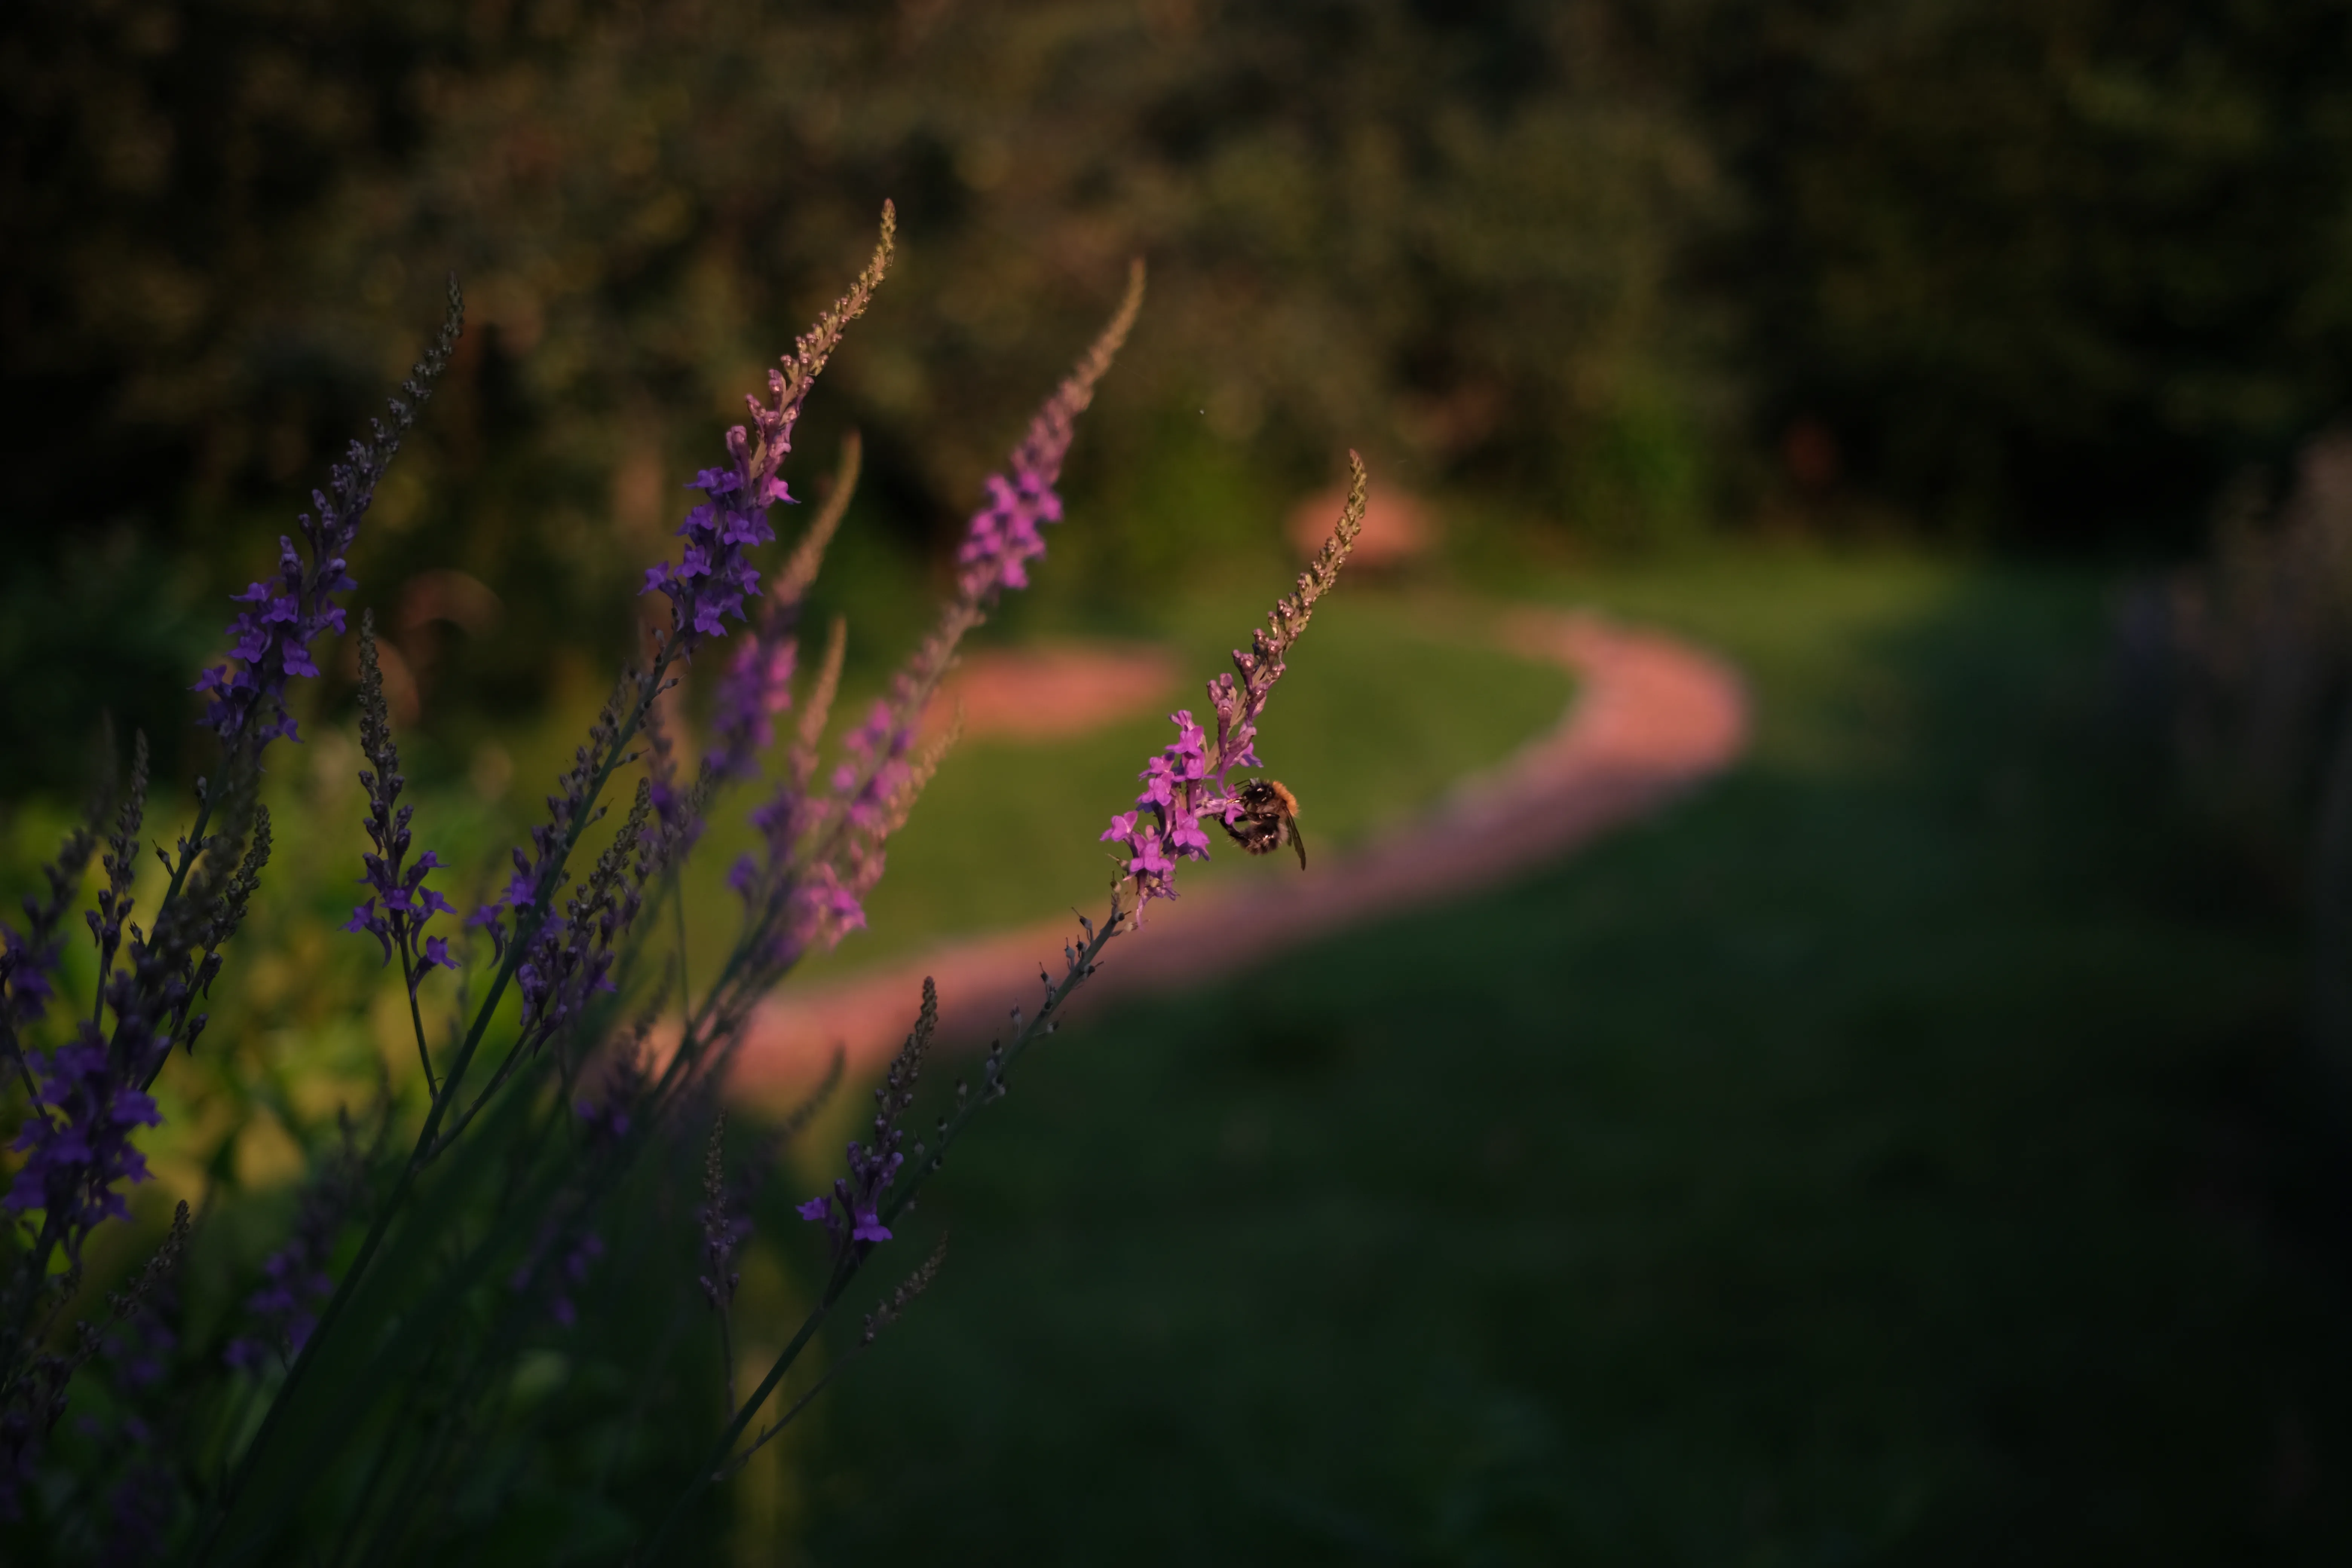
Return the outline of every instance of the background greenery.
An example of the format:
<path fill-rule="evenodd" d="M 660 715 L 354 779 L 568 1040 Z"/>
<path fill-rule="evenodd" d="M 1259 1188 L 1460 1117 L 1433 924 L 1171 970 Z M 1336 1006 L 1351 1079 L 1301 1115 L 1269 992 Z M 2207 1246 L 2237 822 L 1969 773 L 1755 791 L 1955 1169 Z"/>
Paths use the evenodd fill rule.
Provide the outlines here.
<path fill-rule="evenodd" d="M 2352 90 L 2345 14 L 2322 0 L 1822 0 L 1237 5 L 1213 0 L 1058 0 L 1028 4 L 372 0 L 33 0 L 0 21 L 0 440 L 15 647 L 54 654 L 48 692 L 1 682 L 12 733 L 54 733 L 49 705 L 102 691 L 176 746 L 173 688 L 314 477 L 421 341 L 452 269 L 475 306 L 451 384 L 379 506 L 362 596 L 391 616 L 417 571 L 462 568 L 502 595 L 506 637 L 444 637 L 436 708 L 455 726 L 528 710 L 541 696 L 548 644 L 583 646 L 602 668 L 629 636 L 622 603 L 678 512 L 676 491 L 758 373 L 862 257 L 882 197 L 900 205 L 903 264 L 812 413 L 814 450 L 852 422 L 867 435 L 877 570 L 922 574 L 1030 405 L 1105 310 L 1131 253 L 1154 266 L 1153 302 L 1079 449 L 1075 493 L 1119 522 L 1065 547 L 1076 563 L 1051 590 L 1116 613 L 1266 532 L 1267 507 L 1328 477 L 1343 443 L 1366 447 L 1385 482 L 1524 500 L 1544 528 L 1613 545 L 1675 538 L 1729 516 L 1851 528 L 1897 521 L 2028 543 L 2160 548 L 2190 538 L 2232 473 L 2279 458 L 2344 400 Z M 13 749 L 5 784 L 69 782 L 69 748 Z"/>

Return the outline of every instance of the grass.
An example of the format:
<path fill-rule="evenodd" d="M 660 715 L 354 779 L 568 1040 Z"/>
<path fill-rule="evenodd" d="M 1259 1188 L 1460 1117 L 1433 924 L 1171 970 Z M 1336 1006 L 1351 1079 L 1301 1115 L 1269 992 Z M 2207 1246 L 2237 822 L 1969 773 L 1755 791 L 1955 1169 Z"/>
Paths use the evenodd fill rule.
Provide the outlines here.
<path fill-rule="evenodd" d="M 1685 631 L 1732 654 L 1752 679 L 1760 728 L 1746 764 L 1666 815 L 1488 895 L 1395 919 L 1073 1031 L 1040 1056 L 921 1216 L 955 1237 L 942 1281 L 812 1415 L 773 1528 L 806 1561 L 1681 1563 L 2339 1561 L 2351 1543 L 2352 1368 L 2336 1163 L 2299 1049 L 2296 938 L 2168 807 L 2160 767 L 2103 727 L 2101 591 L 2086 578 L 1902 558 L 1738 553 L 1650 573 L 1517 578 L 1518 595 L 1595 603 Z"/>

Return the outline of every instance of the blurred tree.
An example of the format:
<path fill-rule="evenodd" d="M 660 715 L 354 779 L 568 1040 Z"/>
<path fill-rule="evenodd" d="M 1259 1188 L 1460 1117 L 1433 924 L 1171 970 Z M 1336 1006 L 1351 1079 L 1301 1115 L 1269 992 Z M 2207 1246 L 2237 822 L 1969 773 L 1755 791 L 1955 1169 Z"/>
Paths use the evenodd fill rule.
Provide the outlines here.
<path fill-rule="evenodd" d="M 1673 403 L 1667 284 L 1682 224 L 1708 191 L 1706 157 L 1664 106 L 1615 88 L 1597 6 L 1311 4 L 1276 10 L 1171 0 L 879 7 L 730 0 L 330 6 L 292 0 L 118 0 L 21 7 L 7 25 L 10 243 L 0 258 L 12 342 L 5 388 L 17 463 L 8 510 L 47 528 L 95 509 L 139 511 L 205 545 L 212 587 L 234 586 L 268 551 L 249 515 L 316 470 L 406 351 L 447 268 L 468 282 L 475 324 L 449 399 L 386 505 L 370 593 L 427 565 L 542 585 L 517 628 L 567 639 L 661 545 L 688 465 L 866 240 L 881 197 L 895 196 L 907 220 L 906 267 L 840 369 L 829 411 L 869 431 L 884 500 L 919 535 L 956 509 L 1139 251 L 1155 265 L 1154 309 L 1116 387 L 1097 475 L 1164 446 L 1178 417 L 1284 482 L 1319 479 L 1342 439 L 1385 450 L 1391 474 L 1468 468 L 1560 487 L 1580 443 L 1605 443 Z M 1110 581 L 1157 548 L 1139 536 L 1095 563 Z"/>
<path fill-rule="evenodd" d="M 2173 546 L 2196 538 L 2221 482 L 2247 461 L 2277 462 L 2343 405 L 2352 383 L 2352 12 L 2323 0 L 1697 0 L 1653 14 L 1647 43 L 1686 90 L 1744 201 L 1743 219 L 1710 269 L 1712 288 L 1739 300 L 1746 334 L 1738 354 L 1766 441 L 1782 446 L 1794 479 L 1809 456 L 1912 506 L 1983 531 L 2074 544 L 2123 534 Z"/>
<path fill-rule="evenodd" d="M 2352 300 L 2345 258 L 2352 110 L 2345 14 L 2320 0 L 1797 0 L 1221 3 L 1217 0 L 28 0 L 0 17 L 1 500 L 21 571 L 62 572 L 64 541 L 125 519 L 194 563 L 190 595 L 231 591 L 265 564 L 283 512 L 413 353 L 448 269 L 468 283 L 474 323 L 441 404 L 395 469 L 362 568 L 362 597 L 388 612 L 418 573 L 455 569 L 509 591 L 501 638 L 445 647 L 428 725 L 537 701 L 549 644 L 617 648 L 636 571 L 667 544 L 681 483 L 768 362 L 860 255 L 884 195 L 904 215 L 904 265 L 813 411 L 812 447 L 853 421 L 870 437 L 861 560 L 902 587 L 1139 252 L 1154 266 L 1154 301 L 1072 472 L 1079 503 L 1121 525 L 1070 531 L 1057 576 L 1115 615 L 1191 556 L 1271 546 L 1285 489 L 1321 481 L 1342 441 L 1367 447 L 1389 480 L 1487 484 L 1599 537 L 1649 539 L 1719 508 L 1727 486 L 1889 496 L 1911 511 L 2033 538 L 2186 537 L 2231 468 L 2289 447 L 2343 401 Z"/>

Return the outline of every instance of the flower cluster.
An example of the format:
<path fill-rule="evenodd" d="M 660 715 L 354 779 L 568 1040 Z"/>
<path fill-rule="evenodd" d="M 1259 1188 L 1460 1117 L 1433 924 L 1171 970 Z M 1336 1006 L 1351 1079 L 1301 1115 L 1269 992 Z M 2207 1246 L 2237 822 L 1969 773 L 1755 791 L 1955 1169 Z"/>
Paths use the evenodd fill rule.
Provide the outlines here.
<path fill-rule="evenodd" d="M 895 209 L 886 202 L 879 241 L 873 258 L 845 295 L 796 342 L 794 353 L 769 374 L 769 401 L 748 398 L 751 424 L 732 427 L 727 436 L 730 466 L 701 470 L 688 486 L 705 496 L 677 531 L 688 541 L 676 566 L 665 562 L 647 570 L 641 593 L 662 592 L 672 603 L 672 636 L 688 650 L 704 637 L 724 637 L 723 616 L 746 619 L 742 603 L 758 591 L 759 574 L 746 561 L 744 551 L 774 539 L 766 513 L 772 504 L 791 500 L 779 472 L 805 396 L 850 321 L 862 313 L 887 270 L 894 247 Z"/>
<path fill-rule="evenodd" d="M 691 509 L 677 532 L 687 540 L 678 564 L 659 563 L 646 570 L 643 592 L 661 592 L 674 602 L 674 626 L 687 640 L 725 636 L 723 615 L 743 619 L 742 600 L 759 591 L 759 572 L 745 560 L 744 550 L 772 541 L 775 536 L 766 512 L 774 502 L 792 502 L 784 481 L 769 474 L 748 480 L 737 468 L 701 469 L 688 488 L 700 490 L 707 500 Z"/>
<path fill-rule="evenodd" d="M 276 576 L 254 583 L 236 600 L 247 605 L 226 630 L 233 642 L 230 661 L 205 669 L 194 689 L 207 698 L 204 723 L 229 745 L 259 748 L 274 736 L 299 739 L 283 701 L 289 679 L 319 675 L 309 647 L 320 634 L 342 632 L 346 616 L 332 596 L 357 586 L 347 570 L 347 557 L 384 471 L 454 349 L 462 323 L 462 299 L 453 277 L 444 325 L 434 344 L 388 405 L 389 422 L 371 421 L 371 440 L 352 442 L 347 463 L 331 465 L 328 491 L 313 491 L 314 512 L 302 514 L 298 524 L 309 559 L 283 536 Z"/>
<path fill-rule="evenodd" d="M 1210 844 L 1198 818 L 1211 806 L 1203 784 L 1210 772 L 1205 734 L 1188 710 L 1171 714 L 1179 736 L 1139 774 L 1147 786 L 1136 800 L 1138 810 L 1116 815 L 1101 840 L 1124 843 L 1131 853 L 1126 868 L 1144 898 L 1171 897 L 1175 858 L 1208 858 Z"/>
<path fill-rule="evenodd" d="M 0 1205 L 16 1214 L 42 1209 L 47 1227 L 71 1257 L 79 1257 L 81 1237 L 105 1218 L 128 1218 L 128 1207 L 116 1184 L 143 1181 L 150 1174 L 142 1155 L 131 1142 L 132 1128 L 162 1125 L 152 1098 L 127 1081 L 96 1026 L 83 1022 L 77 1039 L 50 1052 L 26 1052 L 36 1080 L 33 1111 L 10 1147 L 26 1156 Z"/>
<path fill-rule="evenodd" d="M 135 736 L 131 775 L 101 861 L 107 877 L 86 920 L 98 949 L 102 993 L 112 997 L 118 1015 L 114 1040 L 100 1030 L 99 1015 L 77 1022 L 74 1039 L 49 1051 L 18 1049 L 31 1111 L 10 1147 L 26 1156 L 0 1205 L 14 1215 L 38 1209 L 45 1215 L 43 1234 L 78 1260 L 83 1237 L 103 1219 L 128 1217 L 127 1204 L 116 1185 L 148 1179 L 143 1157 L 130 1141 L 134 1127 L 161 1125 L 161 1117 L 140 1076 L 152 1049 L 145 1009 L 135 1006 L 134 976 L 114 971 L 114 962 L 132 905 L 131 895 L 147 784 L 145 740 Z M 41 1015 L 34 997 L 46 1002 L 49 989 L 38 968 L 28 964 L 16 999 L 27 1023 Z M 36 931 L 57 922 L 32 908 Z M 134 946 L 142 955 L 148 947 L 131 925 Z M 87 863 L 86 843 L 78 858 Z"/>
<path fill-rule="evenodd" d="M 713 730 L 717 743 L 711 754 L 712 770 L 721 777 L 739 779 L 756 774 L 761 755 L 773 743 L 775 719 L 789 709 L 798 645 L 786 635 L 770 636 L 765 626 L 745 639 L 732 658 L 716 693 Z"/>
<path fill-rule="evenodd" d="M 812 1197 L 796 1209 L 804 1221 L 824 1225 L 837 1262 L 861 1248 L 894 1238 L 878 1211 L 907 1160 L 900 1121 L 911 1108 L 922 1061 L 937 1025 L 939 1011 L 937 989 L 932 978 L 925 977 L 919 1019 L 875 1094 L 877 1108 L 870 1142 L 851 1142 L 846 1149 L 847 1176 L 836 1179 L 831 1194 Z M 926 1152 L 919 1142 L 912 1149 L 919 1163 Z"/>
<path fill-rule="evenodd" d="M 1221 674 L 1207 684 L 1218 726 L 1213 744 L 1188 710 L 1170 715 L 1179 736 L 1138 775 L 1146 782 L 1135 811 L 1117 814 L 1100 838 L 1128 847 L 1127 874 L 1135 881 L 1139 910 L 1154 899 L 1176 897 L 1172 879 L 1177 860 L 1208 857 L 1209 844 L 1199 820 L 1214 814 L 1230 827 L 1241 816 L 1242 804 L 1226 782 L 1232 768 L 1262 766 L 1254 748 L 1256 725 L 1285 667 L 1284 656 L 1303 632 L 1315 605 L 1335 583 L 1361 528 L 1369 479 L 1360 458 L 1350 452 L 1352 487 L 1333 533 L 1298 579 L 1295 594 L 1278 600 L 1265 627 L 1254 631 L 1251 649 L 1233 652 L 1236 673 Z"/>
<path fill-rule="evenodd" d="M 372 766 L 359 774 L 371 804 L 365 829 L 375 848 L 362 854 L 363 881 L 376 895 L 359 905 L 342 930 L 371 933 L 381 942 L 385 963 L 397 949 L 404 963 L 404 980 L 413 997 L 423 977 L 436 966 L 454 968 L 444 936 L 424 937 L 423 926 L 435 913 L 456 913 L 442 893 L 423 885 L 430 871 L 444 865 L 429 848 L 409 864 L 411 806 L 395 804 L 405 784 L 390 731 L 372 620 L 364 616 L 359 650 L 362 668 L 361 737 L 363 753 Z"/>
<path fill-rule="evenodd" d="M 1045 551 L 1039 525 L 1062 520 L 1062 504 L 1054 488 L 1074 437 L 1076 420 L 1090 403 L 1094 390 L 1124 341 L 1140 305 L 1143 272 L 1140 261 L 1134 264 L 1123 305 L 1110 325 L 1037 415 L 1013 455 L 1008 470 L 986 480 L 987 502 L 971 520 L 958 553 L 960 597 L 981 605 L 1003 589 L 1027 587 L 1026 563 Z"/>

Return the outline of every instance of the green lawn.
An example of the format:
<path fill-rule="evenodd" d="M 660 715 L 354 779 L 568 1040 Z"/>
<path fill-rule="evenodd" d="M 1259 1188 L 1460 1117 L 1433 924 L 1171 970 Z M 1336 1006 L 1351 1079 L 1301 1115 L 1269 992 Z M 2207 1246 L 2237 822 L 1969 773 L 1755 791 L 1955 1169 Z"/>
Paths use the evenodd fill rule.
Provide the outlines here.
<path fill-rule="evenodd" d="M 1742 662 L 1761 721 L 1748 763 L 1664 816 L 1487 896 L 1412 914 L 1070 1032 L 1042 1052 L 911 1228 L 953 1227 L 942 1280 L 797 1433 L 781 1510 L 790 1547 L 815 1563 L 1360 1561 L 1689 1563 L 2343 1561 L 2352 1549 L 2352 1332 L 2340 1210 L 2297 1046 L 2297 941 L 2168 805 L 2162 769 L 2106 721 L 2100 585 L 2084 578 L 1895 559 L 1747 552 L 1640 573 L 1514 580 L 1519 596 L 1600 605 L 1692 633 Z M 1427 713 L 1391 720 L 1376 703 L 1357 721 L 1406 750 Z"/>

